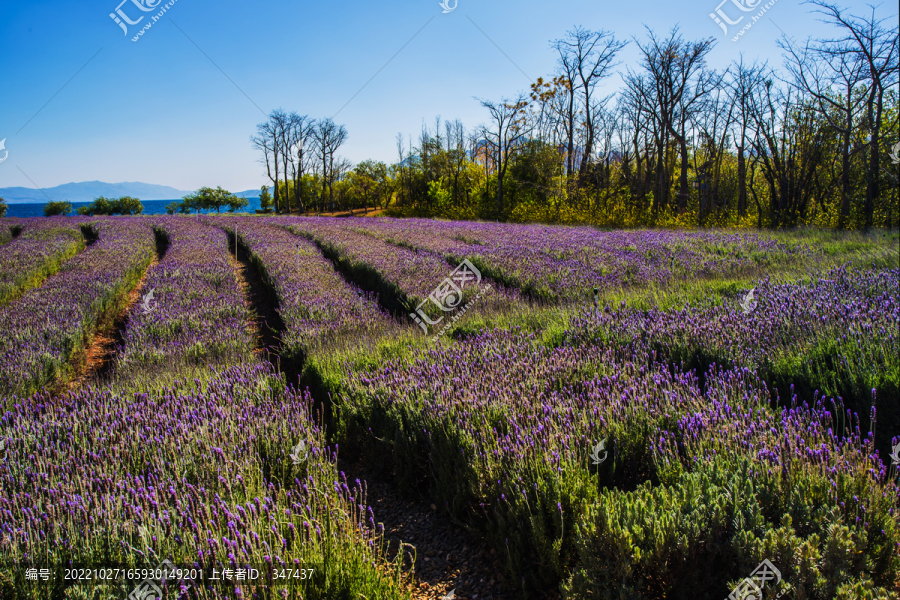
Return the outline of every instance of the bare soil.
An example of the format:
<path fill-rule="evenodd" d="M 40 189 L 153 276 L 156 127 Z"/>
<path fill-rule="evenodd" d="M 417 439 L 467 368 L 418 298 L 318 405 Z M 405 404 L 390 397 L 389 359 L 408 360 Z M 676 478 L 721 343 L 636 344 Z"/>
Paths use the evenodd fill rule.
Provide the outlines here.
<path fill-rule="evenodd" d="M 254 352 L 262 359 L 269 361 L 277 369 L 285 373 L 289 383 L 296 383 L 299 373 L 295 366 L 286 363 L 282 364 L 280 353 L 281 345 L 280 337 L 285 327 L 278 311 L 277 299 L 264 283 L 260 275 L 250 260 L 245 248 L 239 245 L 236 249 L 232 238 L 230 245 L 229 259 L 234 270 L 238 285 L 243 294 L 250 316 L 246 326 L 248 332 L 254 340 Z"/>
<path fill-rule="evenodd" d="M 351 484 L 357 479 L 366 483 L 367 503 L 373 510 L 376 522 L 384 525 L 384 538 L 389 558 L 393 559 L 401 549 L 401 543 L 414 547 L 404 546 L 403 570 L 411 576 L 407 581 L 414 600 L 440 600 L 444 598 L 459 600 L 513 600 L 522 596 L 502 583 L 499 576 L 500 568 L 497 552 L 485 541 L 471 534 L 431 503 L 403 498 L 393 485 L 383 481 L 358 462 L 341 461 L 339 465 Z"/>
<path fill-rule="evenodd" d="M 91 339 L 90 345 L 84 350 L 75 375 L 68 382 L 66 387 L 70 390 L 75 390 L 88 383 L 108 376 L 114 363 L 118 347 L 123 343 L 123 333 L 127 324 L 127 320 L 134 306 L 141 298 L 147 275 L 159 262 L 158 253 L 148 266 L 134 288 L 127 295 L 125 300 L 115 315 L 109 316 L 102 321 Z"/>

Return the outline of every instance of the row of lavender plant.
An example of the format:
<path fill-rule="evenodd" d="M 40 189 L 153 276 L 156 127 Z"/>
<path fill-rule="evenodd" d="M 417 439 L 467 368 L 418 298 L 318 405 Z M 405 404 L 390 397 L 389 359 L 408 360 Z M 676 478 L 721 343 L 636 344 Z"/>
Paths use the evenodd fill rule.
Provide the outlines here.
<path fill-rule="evenodd" d="M 246 219 L 230 218 L 209 219 L 226 231 L 233 241 L 234 235 L 247 248 L 254 263 L 272 289 L 277 299 L 277 310 L 284 324 L 281 340 L 281 354 L 298 360 L 308 356 L 314 348 L 342 337 L 356 338 L 379 335 L 392 326 L 391 320 L 378 306 L 377 298 L 344 281 L 314 243 L 303 237 L 295 235 L 278 226 L 254 218 Z"/>
<path fill-rule="evenodd" d="M 157 568 L 166 558 L 178 569 L 204 569 L 205 580 L 168 580 L 170 598 L 342 598 L 401 599 L 399 563 L 388 563 L 383 555 L 382 533 L 366 503 L 364 485 L 348 483 L 336 467 L 336 448 L 327 448 L 323 432 L 313 421 L 310 396 L 285 387 L 282 379 L 265 362 L 231 367 L 202 382 L 177 382 L 155 394 L 128 394 L 90 387 L 58 399 L 42 394 L 14 404 L 0 419 L 0 490 L 0 579 L 20 598 L 40 597 L 48 583 L 26 581 L 24 568 L 50 566 L 59 585 L 63 566 Z M 67 583 L 79 597 L 122 597 L 141 582 L 120 580 Z M 210 583 L 213 568 L 257 569 L 260 574 L 255 580 Z M 304 570 L 303 577 L 284 575 L 283 569 Z"/>
<path fill-rule="evenodd" d="M 755 367 L 777 360 L 778 355 L 808 348 L 824 340 L 838 338 L 864 346 L 875 337 L 891 348 L 896 348 L 900 323 L 900 271 L 845 268 L 834 268 L 790 282 L 777 282 L 768 278 L 757 281 L 753 288 L 722 304 L 689 305 L 677 310 L 614 310 L 608 305 L 602 310 L 587 309 L 572 322 L 570 341 L 574 343 L 612 336 L 620 340 L 643 339 L 674 345 L 700 347 L 719 352 L 723 357 Z"/>
<path fill-rule="evenodd" d="M 0 308 L 0 330 L 5 331 L 0 343 L 0 396 L 11 402 L 15 396 L 25 397 L 58 378 L 66 376 L 71 368 L 70 362 L 86 344 L 99 320 L 121 304 L 126 292 L 134 285 L 154 256 L 155 247 L 153 234 L 149 226 L 141 220 L 122 218 L 109 218 L 93 223 L 98 239 L 75 260 L 64 263 L 60 271 L 46 280 L 41 286 L 30 290 L 16 300 Z"/>
<path fill-rule="evenodd" d="M 143 286 L 143 300 L 133 307 L 122 335 L 122 346 L 119 350 L 116 366 L 117 375 L 123 379 L 133 378 L 141 374 L 163 373 L 171 376 L 177 365 L 203 365 L 205 369 L 211 366 L 237 363 L 250 357 L 252 346 L 251 334 L 248 330 L 249 313 L 229 259 L 228 236 L 218 228 L 177 217 L 163 217 L 153 221 L 158 233 L 166 239 L 166 251 L 162 260 L 148 271 Z"/>
<path fill-rule="evenodd" d="M 47 277 L 58 271 L 64 261 L 81 251 L 85 247 L 80 227 L 84 220 L 80 218 L 66 218 L 60 219 L 32 218 L 17 224 L 22 230 L 14 239 L 0 247 L 0 306 L 4 305 L 28 290 L 39 285 Z"/>
<path fill-rule="evenodd" d="M 415 248 L 427 250 L 456 261 L 469 258 L 497 279 L 518 287 L 533 296 L 552 300 L 585 298 L 593 288 L 614 289 L 623 286 L 663 285 L 686 279 L 757 274 L 762 267 L 774 262 L 782 264 L 819 255 L 820 251 L 803 243 L 792 245 L 759 235 L 709 232 L 630 231 L 606 232 L 587 227 L 563 227 L 539 225 L 514 225 L 476 222 L 448 222 L 427 220 L 359 219 L 337 219 L 336 227 L 363 229 L 380 237 Z"/>
<path fill-rule="evenodd" d="M 702 368 L 711 361 L 753 368 L 769 383 L 773 393 L 787 400 L 794 392 L 809 400 L 816 391 L 843 399 L 846 406 L 859 415 L 865 427 L 869 426 L 869 409 L 873 401 L 879 404 L 881 428 L 876 433 L 876 444 L 885 457 L 891 437 L 900 435 L 900 350 L 900 271 L 837 267 L 794 282 L 780 283 L 767 279 L 758 281 L 752 291 L 720 304 L 710 302 L 667 311 L 625 309 L 588 310 L 574 320 L 567 339 L 573 344 L 603 340 L 618 342 L 640 340 L 671 359 Z"/>
<path fill-rule="evenodd" d="M 428 315 L 441 318 L 446 309 L 470 302 L 482 288 L 474 283 L 476 279 L 465 276 L 466 280 L 455 281 L 445 289 L 451 295 L 430 302 L 426 301 L 438 287 L 448 281 L 458 266 L 447 261 L 439 254 L 426 250 L 408 248 L 388 243 L 378 238 L 343 226 L 334 219 L 308 218 L 288 218 L 275 221 L 287 226 L 291 231 L 313 239 L 343 271 L 369 289 L 378 290 L 384 303 L 391 311 L 405 316 L 421 305 L 421 310 Z M 514 290 L 495 285 L 494 293 L 481 297 L 478 304 L 479 310 L 503 307 L 507 308 L 521 300 Z"/>
<path fill-rule="evenodd" d="M 508 573 L 538 587 L 563 579 L 568 598 L 636 596 L 661 598 L 686 593 L 691 581 L 702 594 L 727 596 L 732 581 L 748 575 L 767 553 L 779 562 L 786 579 L 809 598 L 830 598 L 842 590 L 872 587 L 872 597 L 884 597 L 900 573 L 899 490 L 855 416 L 845 417 L 839 402 L 799 401 L 784 411 L 771 406 L 769 390 L 750 368 L 711 368 L 704 373 L 683 372 L 646 339 L 611 345 L 602 340 L 547 347 L 535 333 L 494 331 L 438 348 L 418 357 L 401 357 L 364 372 L 348 369 L 339 398 L 346 432 L 360 436 L 377 449 L 387 440 L 392 449 L 396 473 L 407 484 L 429 485 L 436 498 L 458 517 L 474 519 L 506 554 Z M 852 561 L 838 564 L 823 558 L 828 548 Z M 796 552 L 770 551 L 775 539 L 783 540 Z M 710 498 L 711 515 L 690 513 Z M 710 577 L 706 561 L 715 558 L 716 576 Z M 878 293 L 867 291 L 871 304 L 878 304 Z M 698 556 L 696 564 L 684 564 L 687 555 Z M 755 481 L 747 491 L 747 472 Z M 694 441 L 696 431 L 710 433 Z"/>
<path fill-rule="evenodd" d="M 11 241 L 21 232 L 21 225 L 12 219 L 0 218 L 0 245 L 5 244 Z"/>

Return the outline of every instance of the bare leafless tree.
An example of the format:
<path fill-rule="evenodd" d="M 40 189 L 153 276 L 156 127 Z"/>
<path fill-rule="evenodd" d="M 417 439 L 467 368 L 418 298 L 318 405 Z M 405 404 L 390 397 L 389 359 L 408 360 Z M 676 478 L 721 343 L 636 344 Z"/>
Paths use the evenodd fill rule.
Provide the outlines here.
<path fill-rule="evenodd" d="M 286 163 L 289 163 L 293 187 L 295 204 L 300 212 L 305 212 L 305 207 L 301 192 L 303 175 L 309 168 L 314 155 L 310 148 L 314 145 L 312 134 L 316 122 L 304 115 L 293 112 L 287 118 L 285 128 L 286 132 L 284 154 Z"/>
<path fill-rule="evenodd" d="M 680 152 L 681 166 L 678 197 L 678 210 L 686 210 L 689 196 L 688 178 L 689 158 L 687 139 L 690 120 L 699 109 L 703 98 L 720 82 L 720 76 L 706 69 L 705 59 L 716 43 L 712 38 L 691 42 L 685 41 L 674 26 L 666 40 L 658 38 L 648 27 L 649 41 L 645 43 L 636 42 L 642 54 L 642 65 L 650 75 L 662 128 L 670 134 L 678 146 Z M 668 180 L 664 176 L 664 170 L 660 169 L 657 189 L 662 195 L 664 207 L 668 194 Z"/>
<path fill-rule="evenodd" d="M 267 122 L 257 125 L 257 134 L 251 137 L 251 142 L 262 154 L 262 161 L 265 165 L 267 176 L 273 184 L 273 199 L 275 211 L 278 212 L 280 208 L 280 192 L 279 188 L 280 174 L 280 160 L 282 156 L 281 131 L 280 127 L 282 111 L 273 111 Z"/>
<path fill-rule="evenodd" d="M 511 156 L 516 152 L 520 144 L 531 131 L 531 125 L 527 117 L 526 109 L 529 103 L 525 95 L 521 94 L 511 102 L 505 99 L 498 103 L 480 99 L 482 106 L 489 110 L 492 120 L 491 126 L 482 126 L 480 131 L 492 154 L 496 165 L 497 179 L 496 208 L 498 218 L 503 215 L 503 180 L 506 174 Z"/>
<path fill-rule="evenodd" d="M 602 30 L 593 31 L 577 27 L 567 32 L 566 37 L 552 43 L 559 56 L 559 63 L 566 80 L 570 82 L 567 121 L 569 162 L 570 166 L 573 160 L 575 116 L 576 105 L 574 98 L 576 91 L 580 97 L 580 105 L 584 128 L 583 132 L 584 144 L 581 155 L 581 162 L 578 169 L 580 176 L 584 177 L 594 149 L 595 135 L 595 122 L 598 112 L 607 103 L 603 101 L 597 102 L 593 96 L 598 84 L 612 74 L 615 57 L 628 42 L 616 40 L 612 32 Z M 566 173 L 571 173 L 570 167 Z"/>
<path fill-rule="evenodd" d="M 737 202 L 737 211 L 740 216 L 745 216 L 748 208 L 747 151 L 752 145 L 751 135 L 752 117 L 751 110 L 753 106 L 752 94 L 762 86 L 764 79 L 764 75 L 768 70 L 767 63 L 746 65 L 743 56 L 729 68 L 730 78 L 728 89 L 734 109 L 734 118 L 732 122 L 734 129 L 734 142 L 737 152 L 737 175 L 738 179 Z"/>
<path fill-rule="evenodd" d="M 809 39 L 801 49 L 784 36 L 778 43 L 786 54 L 786 68 L 792 79 L 791 83 L 812 100 L 811 104 L 817 108 L 818 112 L 840 136 L 838 153 L 841 163 L 839 171 L 841 194 L 838 228 L 845 228 L 850 218 L 852 137 L 859 120 L 860 112 L 865 108 L 864 97 L 860 89 L 865 66 L 850 44 L 844 43 L 839 47 Z"/>
<path fill-rule="evenodd" d="M 867 167 L 866 171 L 865 230 L 872 228 L 875 200 L 880 194 L 879 174 L 881 153 L 880 139 L 884 109 L 884 95 L 886 90 L 898 82 L 898 40 L 897 27 L 885 27 L 886 19 L 875 18 L 876 7 L 872 6 L 870 16 L 861 17 L 850 14 L 836 5 L 822 0 L 814 0 L 809 3 L 818 7 L 817 12 L 825 17 L 824 21 L 842 29 L 845 33 L 844 37 L 819 41 L 819 55 L 830 56 L 832 61 L 846 60 L 854 69 L 859 62 L 862 79 L 868 91 L 865 101 L 865 126 L 869 134 Z M 848 54 L 853 57 L 840 58 Z"/>
<path fill-rule="evenodd" d="M 814 109 L 798 101 L 799 92 L 794 88 L 780 89 L 773 79 L 767 79 L 751 97 L 753 102 L 752 113 L 755 133 L 753 151 L 759 162 L 759 168 L 768 188 L 769 202 L 768 224 L 773 227 L 794 226 L 803 221 L 808 207 L 815 194 L 815 177 L 825 155 L 823 139 L 826 133 L 822 120 Z"/>
<path fill-rule="evenodd" d="M 332 119 L 328 118 L 318 121 L 313 129 L 312 134 L 315 141 L 315 146 L 322 172 L 322 187 L 320 199 L 321 209 L 324 213 L 326 191 L 329 192 L 329 200 L 333 202 L 334 165 L 335 153 L 346 140 L 348 136 L 346 128 L 342 125 L 336 125 Z"/>

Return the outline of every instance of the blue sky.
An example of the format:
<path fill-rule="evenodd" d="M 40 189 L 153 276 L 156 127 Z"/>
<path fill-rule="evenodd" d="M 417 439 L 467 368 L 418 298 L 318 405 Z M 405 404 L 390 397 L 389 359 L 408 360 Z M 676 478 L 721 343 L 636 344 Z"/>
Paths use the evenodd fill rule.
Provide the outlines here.
<path fill-rule="evenodd" d="M 780 66 L 779 27 L 798 40 L 832 33 L 799 0 L 777 0 L 762 19 L 735 43 L 709 18 L 720 0 L 617 0 L 489 1 L 460 0 L 455 10 L 444 15 L 437 0 L 312 2 L 294 1 L 178 0 L 136 43 L 130 40 L 169 0 L 127 0 L 120 9 L 132 20 L 146 16 L 126 34 L 109 16 L 121 0 L 32 0 L 0 3 L 0 139 L 6 138 L 7 159 L 0 164 L 0 186 L 48 187 L 76 181 L 142 181 L 189 190 L 208 185 L 239 191 L 267 183 L 249 139 L 266 112 L 279 107 L 315 117 L 333 116 L 349 130 L 349 139 L 340 153 L 355 162 L 368 158 L 396 161 L 395 135 L 418 134 L 424 121 L 433 127 L 435 116 L 462 120 L 468 128 L 487 119 L 474 96 L 496 100 L 527 89 L 530 80 L 553 73 L 556 58 L 548 44 L 574 26 L 614 31 L 619 39 L 646 38 L 645 24 L 661 35 L 678 22 L 686 39 L 713 37 L 718 41 L 709 64 L 721 69 L 743 52 L 748 59 L 760 57 Z M 621 69 L 635 65 L 637 50 L 633 42 L 621 53 Z M 132 2 L 161 4 L 151 12 L 140 12 Z M 733 19 L 740 14 L 728 0 L 721 8 Z M 864 2 L 844 2 L 857 13 L 867 12 Z M 618 74 L 604 84 L 611 91 L 622 83 Z M 888 2 L 879 14 L 896 14 Z"/>

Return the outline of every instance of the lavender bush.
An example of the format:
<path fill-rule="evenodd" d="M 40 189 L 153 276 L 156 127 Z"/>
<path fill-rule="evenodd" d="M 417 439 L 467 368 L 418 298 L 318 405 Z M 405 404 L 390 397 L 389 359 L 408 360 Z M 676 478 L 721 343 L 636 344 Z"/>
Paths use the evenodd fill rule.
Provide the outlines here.
<path fill-rule="evenodd" d="M 58 273 L 48 278 L 40 287 L 30 290 L 16 300 L 0 308 L 0 327 L 5 333 L 0 343 L 0 396 L 12 402 L 15 396 L 24 397 L 66 374 L 70 368 L 70 362 L 85 345 L 99 320 L 113 311 L 136 282 L 154 256 L 154 237 L 148 225 L 140 221 L 124 218 L 112 218 L 96 222 L 97 240 L 74 261 L 66 262 Z"/>
<path fill-rule="evenodd" d="M 713 363 L 699 372 L 680 370 L 660 348 L 639 336 L 597 337 L 592 318 L 631 332 L 629 316 L 611 311 L 577 320 L 566 343 L 547 346 L 539 335 L 517 331 L 491 332 L 363 370 L 348 364 L 344 373 L 346 388 L 337 391 L 346 431 L 383 453 L 387 442 L 393 454 L 392 468 L 405 486 L 433 495 L 452 513 L 480 525 L 506 553 L 508 573 L 538 588 L 565 578 L 569 597 L 673 597 L 695 588 L 705 595 L 727 594 L 726 581 L 739 578 L 779 535 L 822 556 L 827 547 L 854 559 L 846 564 L 814 559 L 810 567 L 789 553 L 779 554 L 782 566 L 809 598 L 828 598 L 842 590 L 872 587 L 872 597 L 883 597 L 900 572 L 900 529 L 895 514 L 900 502 L 896 480 L 875 450 L 874 439 L 837 400 L 802 402 L 795 398 L 789 410 L 775 407 L 767 383 L 745 365 L 721 369 Z M 721 494 L 749 476 L 758 484 L 748 492 L 749 514 L 735 521 L 740 499 L 734 499 L 713 522 L 703 515 L 676 525 L 671 534 L 655 531 L 667 513 L 696 505 L 695 489 L 704 488 L 700 499 Z M 851 275 L 859 293 L 874 307 L 884 308 L 882 285 L 897 275 L 882 272 Z M 860 354 L 860 363 L 878 370 L 895 337 L 867 338 L 868 350 Z M 642 322 L 645 331 L 662 322 L 700 327 L 702 319 L 662 313 Z M 805 330 L 801 314 L 761 311 L 760 318 Z M 845 328 L 850 313 L 877 329 L 877 322 L 846 303 L 833 302 Z M 589 457 L 602 439 L 609 459 L 597 464 Z M 708 564 L 713 558 L 721 574 L 709 580 Z M 827 327 L 827 314 L 819 314 L 818 326 Z M 629 520 L 608 521 L 621 511 Z M 878 318 L 893 323 L 890 311 Z M 631 555 L 632 544 L 642 551 Z"/>
<path fill-rule="evenodd" d="M 228 257 L 228 238 L 220 229 L 174 217 L 165 217 L 154 221 L 158 234 L 166 239 L 167 249 L 162 260 L 148 272 L 144 284 L 142 301 L 133 306 L 122 336 L 123 345 L 118 354 L 116 369 L 119 379 L 136 378 L 142 373 L 171 373 L 180 364 L 201 364 L 205 366 L 239 363 L 250 356 L 252 340 L 247 328 L 248 310 Z"/>
<path fill-rule="evenodd" d="M 379 308 L 375 297 L 345 282 L 312 242 L 257 219 L 220 218 L 213 221 L 244 244 L 258 270 L 264 277 L 277 299 L 278 310 L 285 327 L 282 337 L 283 355 L 299 361 L 314 348 L 342 337 L 376 336 L 390 326 L 390 320 Z"/>
<path fill-rule="evenodd" d="M 773 393 L 788 402 L 795 393 L 808 401 L 817 393 L 842 398 L 847 407 L 860 416 L 865 429 L 869 427 L 869 409 L 874 401 L 880 401 L 882 427 L 876 441 L 883 457 L 887 455 L 889 438 L 900 433 L 900 338 L 900 271 L 837 267 L 795 282 L 781 283 L 766 279 L 756 282 L 751 304 L 743 293 L 720 305 L 689 306 L 671 311 L 619 309 L 588 310 L 574 320 L 565 343 L 635 343 L 701 371 L 713 362 L 754 368 L 769 384 Z"/>
<path fill-rule="evenodd" d="M 167 558 L 180 568 L 253 567 L 263 571 L 263 580 L 222 586 L 192 585 L 191 598 L 335 598 L 340 597 L 405 598 L 399 587 L 399 571 L 383 560 L 381 534 L 366 503 L 364 485 L 350 485 L 336 469 L 336 450 L 326 446 L 324 435 L 311 418 L 311 397 L 294 392 L 267 366 L 258 364 L 231 368 L 204 382 L 180 382 L 158 394 L 119 394 L 91 387 L 58 400 L 42 394 L 14 404 L 0 419 L 0 436 L 7 449 L 0 467 L 0 586 L 4 593 L 38 594 L 40 583 L 28 585 L 19 566 L 33 563 L 90 567 L 109 565 L 154 567 Z M 270 569 L 302 566 L 316 571 L 310 580 L 273 580 Z M 96 587 L 92 593 L 109 598 L 128 592 L 136 583 L 115 582 Z"/>
<path fill-rule="evenodd" d="M 8 243 L 0 246 L 0 306 L 8 303 L 29 289 L 37 286 L 47 277 L 58 271 L 63 262 L 84 249 L 84 243 L 80 229 L 82 219 L 63 219 L 64 223 L 56 219 L 51 220 L 36 218 L 25 220 L 20 226 L 23 231 L 14 239 Z"/>

